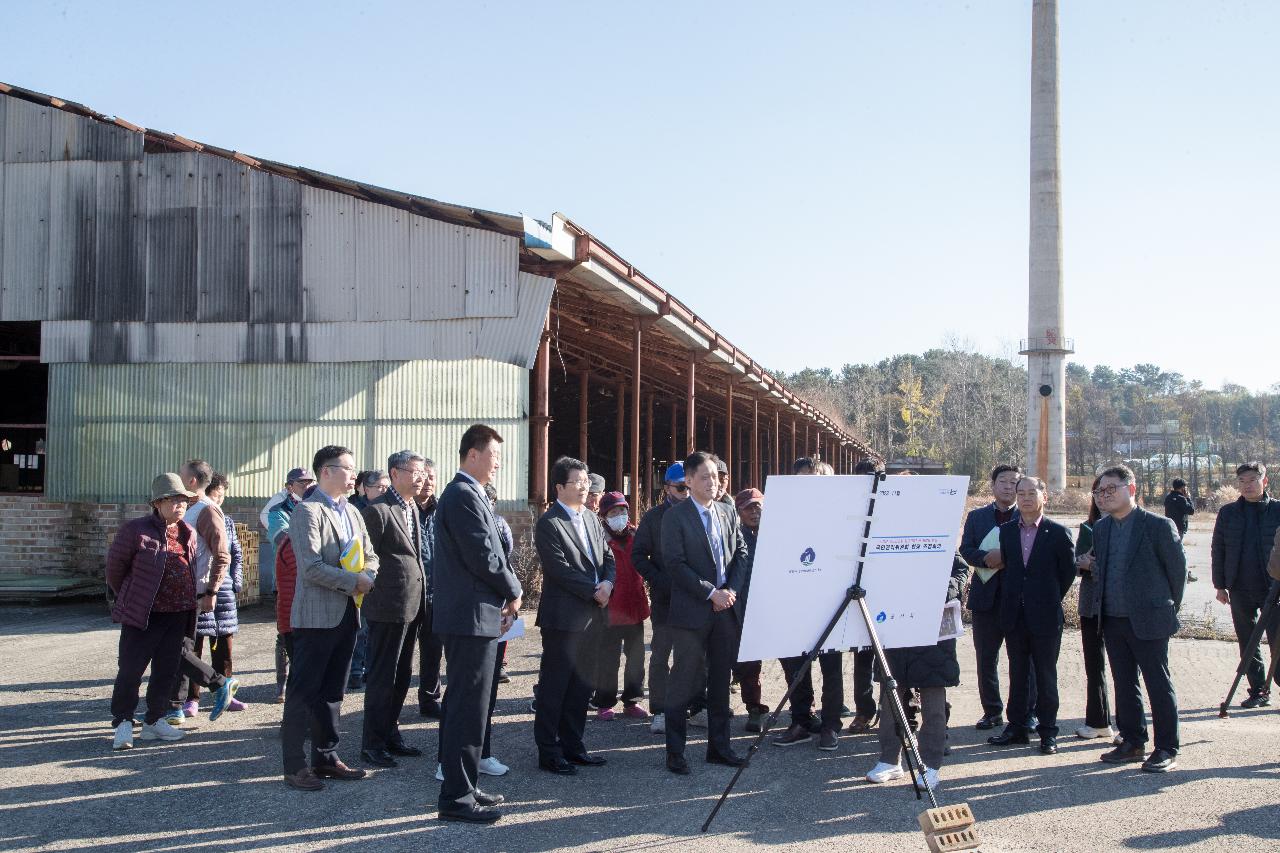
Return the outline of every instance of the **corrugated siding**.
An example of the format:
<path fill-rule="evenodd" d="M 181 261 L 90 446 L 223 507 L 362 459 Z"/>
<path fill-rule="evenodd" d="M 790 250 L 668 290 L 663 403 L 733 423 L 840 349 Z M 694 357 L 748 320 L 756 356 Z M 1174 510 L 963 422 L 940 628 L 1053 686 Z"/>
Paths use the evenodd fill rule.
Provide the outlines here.
<path fill-rule="evenodd" d="M 49 253 L 47 300 L 47 318 L 60 320 L 92 316 L 96 262 L 96 192 L 97 168 L 94 162 L 85 159 L 68 162 L 51 163 L 50 206 L 50 246 L 59 248 Z"/>
<path fill-rule="evenodd" d="M 301 185 L 285 178 L 261 172 L 251 172 L 250 245 L 250 321 L 256 323 L 274 322 L 299 323 L 304 319 L 301 280 L 302 228 Z M 265 361 L 293 359 L 268 357 L 264 354 L 255 360 Z"/>
<path fill-rule="evenodd" d="M 49 246 L 49 207 L 50 165 L 46 163 L 12 162 L 3 165 L 4 176 L 3 233 L 3 260 L 0 266 L 0 321 L 26 321 L 43 319 L 45 312 L 45 286 L 48 278 Z"/>
<path fill-rule="evenodd" d="M 199 189 L 197 155 L 193 153 L 152 154 L 143 161 L 146 195 L 145 217 L 147 256 L 145 319 L 154 322 L 175 322 L 195 317 L 197 302 L 197 227 L 196 208 Z"/>
<path fill-rule="evenodd" d="M 202 322 L 249 321 L 250 260 L 250 228 L 251 192 L 248 166 L 219 157 L 202 154 L 198 158 L 197 243 L 197 276 L 198 288 L 197 319 Z"/>
<path fill-rule="evenodd" d="M 411 317 L 415 320 L 457 319 L 466 316 L 466 228 L 421 217 L 412 217 L 410 235 Z"/>
<path fill-rule="evenodd" d="M 522 272 L 518 274 L 518 301 L 516 314 L 511 317 L 484 318 L 476 335 L 477 345 L 475 354 L 480 357 L 518 364 L 532 370 L 536 354 L 536 348 L 555 288 L 555 280 Z"/>
<path fill-rule="evenodd" d="M 91 319 L 102 321 L 145 320 L 147 264 L 146 182 L 142 163 L 114 161 L 97 163 L 96 186 L 96 229 L 94 314 Z"/>
<path fill-rule="evenodd" d="M 496 233 L 468 229 L 466 238 L 466 317 L 509 317 L 515 315 L 517 302 L 518 244 L 512 237 Z"/>
<path fill-rule="evenodd" d="M 8 104 L 5 117 L 3 160 L 8 163 L 25 163 L 46 162 L 50 159 L 49 150 L 52 121 L 51 115 L 55 108 L 43 106 L 25 100 L 5 97 Z"/>
<path fill-rule="evenodd" d="M 355 258 L 355 217 L 356 199 L 333 192 L 304 187 L 302 192 L 303 249 L 302 258 L 302 284 L 304 296 L 304 316 L 307 321 L 316 322 L 350 319 L 356 317 Z"/>
<path fill-rule="evenodd" d="M 48 494 L 52 500 L 135 501 L 143 498 L 155 473 L 176 468 L 185 459 L 198 456 L 232 475 L 233 496 L 262 499 L 277 491 L 287 469 L 308 463 L 317 447 L 333 443 L 352 447 L 359 467 L 384 467 L 386 455 L 408 447 L 434 459 L 444 480 L 455 470 L 458 439 L 469 424 L 479 421 L 491 424 L 504 436 L 503 463 L 497 485 L 503 500 L 527 500 L 528 467 L 528 372 L 514 365 L 475 360 L 324 364 L 160 364 L 118 365 L 54 364 L 50 370 Z"/>

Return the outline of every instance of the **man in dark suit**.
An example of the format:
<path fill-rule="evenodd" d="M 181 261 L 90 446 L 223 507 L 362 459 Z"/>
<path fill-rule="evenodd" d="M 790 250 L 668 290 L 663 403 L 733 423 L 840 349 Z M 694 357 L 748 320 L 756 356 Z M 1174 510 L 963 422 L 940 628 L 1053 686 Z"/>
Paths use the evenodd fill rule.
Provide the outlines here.
<path fill-rule="evenodd" d="M 668 623 L 673 643 L 674 663 L 666 701 L 667 769 L 682 775 L 691 772 L 684 757 L 688 704 L 706 685 L 709 735 L 706 762 L 740 767 L 744 760 L 733 752 L 730 741 L 730 676 L 740 630 L 734 608 L 746 570 L 748 554 L 736 512 L 730 512 L 715 498 L 718 487 L 716 466 L 709 453 L 695 452 L 685 460 L 684 467 L 690 499 L 670 507 L 662 523 L 662 550 L 664 566 L 672 585 Z"/>
<path fill-rule="evenodd" d="M 1105 516 L 1094 526 L 1094 549 L 1077 563 L 1080 570 L 1094 572 L 1095 612 L 1101 613 L 1101 628 L 1115 687 L 1116 719 L 1122 743 L 1100 757 L 1107 763 L 1143 762 L 1143 771 L 1166 772 L 1175 769 L 1179 744 L 1177 700 L 1168 665 L 1168 640 L 1179 628 L 1178 616 L 1186 581 L 1186 560 L 1172 521 L 1135 506 L 1136 484 L 1133 472 L 1122 464 L 1103 471 L 1094 495 Z M 1139 683 L 1139 672 L 1148 690 L 1155 736 L 1155 750 L 1143 761 L 1148 736 Z"/>
<path fill-rule="evenodd" d="M 584 506 L 590 484 L 587 466 L 578 459 L 562 457 L 553 466 L 552 479 L 557 499 L 537 521 L 534 538 L 544 578 L 537 619 L 543 650 L 540 663 L 534 729 L 541 769 L 566 776 L 577 772 L 577 766 L 605 765 L 605 758 L 588 754 L 583 741 L 588 703 L 592 687 L 580 665 L 581 645 L 589 627 L 608 619 L 605 611 L 615 580 L 615 562 L 597 515 Z"/>
<path fill-rule="evenodd" d="M 489 795 L 477 788 L 477 774 L 483 746 L 498 638 L 507 631 L 521 606 L 522 588 L 508 564 L 489 501 L 482 489 L 499 471 L 501 437 L 490 426 L 475 424 L 464 433 L 460 447 L 460 470 L 441 495 L 434 518 L 435 536 L 432 579 L 434 629 L 441 638 L 445 653 L 448 683 L 444 699 L 440 755 L 443 780 L 438 801 L 439 819 L 491 824 L 500 818 L 501 795 Z"/>
<path fill-rule="evenodd" d="M 999 673 L 999 657 L 1004 635 L 1000 628 L 997 607 L 1002 579 L 999 569 L 1002 565 L 1002 552 L 1000 548 L 982 548 L 984 541 L 992 529 L 1018 518 L 1015 489 L 1022 472 L 1018 467 L 1001 464 L 991 471 L 992 503 L 969 512 L 965 522 L 960 547 L 960 554 L 973 570 L 967 601 L 972 617 L 972 632 L 976 658 L 978 687 L 983 714 L 975 726 L 979 731 L 999 727 L 1005 719 Z M 1035 694 L 1034 675 L 1030 693 Z M 993 572 L 985 581 L 981 575 Z M 1035 715 L 1034 700 L 1030 712 Z"/>
<path fill-rule="evenodd" d="M 1010 664 L 1009 724 L 1002 734 L 988 739 L 990 743 L 1001 746 L 1028 743 L 1028 701 L 1031 672 L 1035 672 L 1041 753 L 1057 753 L 1057 713 L 1059 705 L 1056 674 L 1064 617 L 1061 602 L 1075 579 L 1074 548 L 1068 528 L 1043 516 L 1047 500 L 1047 484 L 1037 477 L 1022 477 L 1015 488 L 1020 517 L 999 527 L 1003 567 L 998 607 L 999 627 L 1005 637 Z"/>
<path fill-rule="evenodd" d="M 387 463 L 392 487 L 361 510 L 371 543 L 380 561 L 378 584 L 365 598 L 361 611 L 370 626 L 367 651 L 362 754 L 363 761 L 386 768 L 398 766 L 394 756 L 420 757 L 422 750 L 405 744 L 397 723 L 411 680 L 416 639 L 425 611 L 425 577 L 419 516 L 414 500 L 425 474 L 423 457 L 406 449 L 391 455 Z"/>

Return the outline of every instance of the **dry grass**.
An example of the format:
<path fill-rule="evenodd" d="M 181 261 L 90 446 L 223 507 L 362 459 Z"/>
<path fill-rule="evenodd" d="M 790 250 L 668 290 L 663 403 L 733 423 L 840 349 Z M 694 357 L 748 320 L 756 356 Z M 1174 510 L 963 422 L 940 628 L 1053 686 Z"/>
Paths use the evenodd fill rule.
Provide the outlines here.
<path fill-rule="evenodd" d="M 536 608 L 539 600 L 542 587 L 542 573 L 532 534 L 522 534 L 517 539 L 509 559 L 509 563 L 521 586 L 524 593 L 522 606 L 526 608 Z M 531 520 L 537 522 L 531 510 L 530 514 Z"/>
<path fill-rule="evenodd" d="M 1215 512 L 1223 506 L 1232 503 L 1240 497 L 1239 489 L 1231 485 L 1221 485 L 1210 493 L 1208 497 L 1208 504 L 1210 510 Z"/>

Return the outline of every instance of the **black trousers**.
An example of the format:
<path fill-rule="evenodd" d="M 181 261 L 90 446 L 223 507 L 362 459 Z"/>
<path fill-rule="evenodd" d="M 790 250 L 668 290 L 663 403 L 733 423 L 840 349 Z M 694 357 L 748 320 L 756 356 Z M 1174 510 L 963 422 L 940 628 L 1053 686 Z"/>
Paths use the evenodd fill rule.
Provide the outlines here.
<path fill-rule="evenodd" d="M 445 810 L 468 809 L 475 805 L 474 793 L 477 786 L 478 768 L 487 722 L 487 713 L 495 670 L 497 646 L 496 638 L 440 634 L 446 660 L 448 685 L 445 695 L 441 723 L 440 762 L 444 778 L 438 800 L 438 807 Z"/>
<path fill-rule="evenodd" d="M 1026 624 L 1023 616 L 1019 614 L 1018 623 L 1005 637 L 1009 660 L 1010 674 L 1010 696 L 1007 710 L 1009 725 L 1026 728 L 1031 715 L 1030 702 L 1031 690 L 1035 690 L 1037 715 L 1039 720 L 1036 730 L 1042 737 L 1058 735 L 1057 717 L 1059 706 L 1056 668 L 1061 646 L 1061 628 L 1057 627 L 1050 633 L 1033 633 Z"/>
<path fill-rule="evenodd" d="M 1106 680 L 1106 669 L 1105 650 L 1100 617 L 1083 617 L 1079 618 L 1086 682 L 1086 704 L 1085 719 L 1086 725 L 1096 729 L 1107 729 L 1111 723 L 1111 713 Z"/>
<path fill-rule="evenodd" d="M 1230 608 L 1239 647 L 1243 654 L 1261 615 L 1260 611 L 1267 597 L 1267 591 L 1239 590 L 1231 589 L 1230 594 Z M 1266 683 L 1267 673 L 1263 660 L 1261 644 L 1253 650 L 1246 676 L 1251 696 L 1269 692 L 1271 686 Z M 1265 635 L 1268 648 L 1272 647 L 1277 629 L 1280 624 L 1280 607 L 1273 611 L 1265 630 Z M 1276 682 L 1280 685 L 1280 669 L 1276 675 Z"/>
<path fill-rule="evenodd" d="M 384 749 L 403 742 L 397 723 L 411 682 L 416 640 L 422 616 L 421 611 L 410 623 L 370 621 L 365 685 L 362 748 L 371 750 Z"/>
<path fill-rule="evenodd" d="M 821 728 L 839 731 L 841 727 L 841 713 L 844 702 L 842 653 L 838 651 L 819 653 L 818 660 L 823 680 L 821 700 Z M 803 669 L 800 680 L 790 699 L 791 724 L 807 725 L 814 718 L 813 709 L 815 695 L 812 678 L 812 666 L 803 666 L 804 657 L 782 658 L 781 663 L 787 683 L 790 684 Z"/>
<path fill-rule="evenodd" d="M 197 650 L 195 629 L 196 619 L 193 612 L 186 627 L 186 634 L 181 644 L 178 676 L 174 681 L 171 693 L 171 707 L 179 708 L 184 699 L 198 700 L 202 687 L 214 690 L 220 689 L 226 678 L 212 666 L 204 661 Z"/>
<path fill-rule="evenodd" d="M 1156 748 L 1176 754 L 1180 745 L 1177 700 L 1168 665 L 1168 639 L 1144 640 L 1134 635 L 1130 618 L 1103 616 L 1103 635 L 1114 682 L 1117 726 L 1124 742 L 1140 746 L 1147 743 L 1148 735 L 1139 680 L 1141 674 L 1151 706 Z"/>
<path fill-rule="evenodd" d="M 649 670 L 650 702 L 653 713 L 662 713 L 666 703 L 667 686 L 670 674 L 670 664 L 672 652 L 672 641 L 670 629 L 666 624 L 651 619 L 652 635 L 650 647 Z"/>
<path fill-rule="evenodd" d="M 869 648 L 854 652 L 853 696 L 855 713 L 868 718 L 875 716 L 877 709 L 877 704 L 873 684 L 874 662 L 875 658 L 874 650 Z"/>
<path fill-rule="evenodd" d="M 493 715 L 495 710 L 499 684 L 498 676 L 504 664 L 507 642 L 501 642 L 497 644 L 493 673 L 494 673 L 490 692 L 484 739 L 481 756 L 483 758 L 488 758 L 492 756 L 492 747 Z"/>
<path fill-rule="evenodd" d="M 619 672 L 621 664 L 623 672 L 621 699 L 626 704 L 638 703 L 644 696 L 645 657 L 644 652 L 643 624 L 629 625 L 611 625 L 605 627 L 600 638 L 599 653 L 596 657 L 596 669 L 592 682 L 594 689 L 594 704 L 599 708 L 612 708 L 619 699 Z"/>
<path fill-rule="evenodd" d="M 306 766 L 305 743 L 309 733 L 311 744 L 311 763 L 313 767 L 334 765 L 337 761 L 338 729 L 341 710 L 358 624 L 358 616 L 354 601 L 350 601 L 338 626 L 326 629 L 294 628 L 292 632 L 292 660 L 286 688 L 286 698 L 281 725 L 284 773 L 292 775 Z"/>
<path fill-rule="evenodd" d="M 111 701 L 112 727 L 132 719 L 138 702 L 138 693 L 144 672 L 150 665 L 151 674 L 146 695 L 147 710 L 143 721 L 151 725 L 166 715 L 170 707 L 171 690 L 179 669 L 183 641 L 187 634 L 188 623 L 194 620 L 194 611 L 173 613 L 151 613 L 146 630 L 122 624 L 118 652 L 118 669 Z"/>
<path fill-rule="evenodd" d="M 706 690 L 706 709 L 708 717 L 708 755 L 727 755 L 731 750 L 729 726 L 732 717 L 729 704 L 731 671 L 738 645 L 738 625 L 731 609 L 711 613 L 711 619 L 701 628 L 693 629 L 670 626 L 674 661 L 664 709 L 667 754 L 683 757 L 687 735 L 687 716 L 691 705 L 702 691 Z"/>
<path fill-rule="evenodd" d="M 588 702 L 591 691 L 589 682 L 581 666 L 583 654 L 582 644 L 587 636 L 586 631 L 566 631 L 544 628 L 541 632 L 542 647 L 534 724 L 534 734 L 540 761 L 552 761 L 571 755 L 580 755 L 586 752 L 583 740 Z"/>
<path fill-rule="evenodd" d="M 443 654 L 443 644 L 441 638 L 432 631 L 432 605 L 426 604 L 419 630 L 419 674 L 418 699 L 420 707 L 428 708 L 433 704 L 439 703 L 442 695 L 442 686 L 440 677 Z"/>
<path fill-rule="evenodd" d="M 204 647 L 207 641 L 210 648 L 210 665 L 214 672 L 228 678 L 233 675 L 233 647 L 235 635 L 221 635 L 214 637 L 208 637 L 196 635 L 192 651 L 196 658 L 202 659 Z M 200 697 L 200 685 L 195 679 L 188 679 L 188 690 L 187 699 L 196 700 Z"/>
<path fill-rule="evenodd" d="M 1000 629 L 997 612 L 992 611 L 971 611 L 972 621 L 971 626 L 975 651 L 979 696 L 984 716 L 995 716 L 1003 714 L 1005 705 L 1002 695 L 999 671 L 1000 650 L 1005 640 L 1004 630 Z M 1037 715 L 1036 700 L 1037 688 L 1032 671 L 1032 680 L 1028 688 L 1028 699 L 1031 716 Z"/>

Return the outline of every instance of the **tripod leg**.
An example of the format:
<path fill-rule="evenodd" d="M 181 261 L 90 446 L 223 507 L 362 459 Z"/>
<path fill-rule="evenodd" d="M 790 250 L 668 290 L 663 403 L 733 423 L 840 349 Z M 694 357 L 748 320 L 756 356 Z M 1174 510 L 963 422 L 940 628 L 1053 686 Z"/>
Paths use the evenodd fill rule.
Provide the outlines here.
<path fill-rule="evenodd" d="M 1219 714 L 1220 718 L 1229 718 L 1229 708 L 1239 684 L 1247 673 L 1254 653 L 1260 646 L 1266 627 L 1270 622 L 1277 606 L 1277 601 L 1280 597 L 1280 580 L 1273 580 L 1256 624 L 1248 642 L 1242 650 L 1240 662 L 1226 697 L 1220 706 Z"/>

